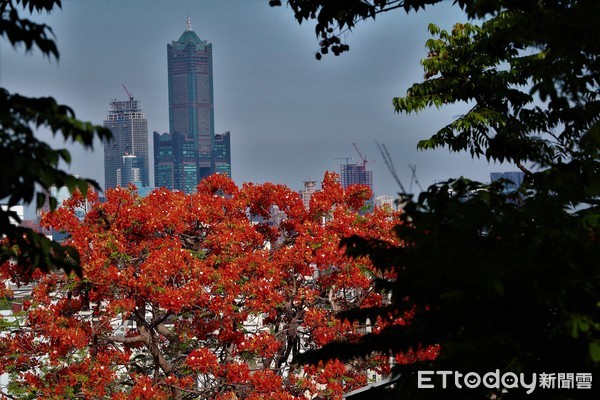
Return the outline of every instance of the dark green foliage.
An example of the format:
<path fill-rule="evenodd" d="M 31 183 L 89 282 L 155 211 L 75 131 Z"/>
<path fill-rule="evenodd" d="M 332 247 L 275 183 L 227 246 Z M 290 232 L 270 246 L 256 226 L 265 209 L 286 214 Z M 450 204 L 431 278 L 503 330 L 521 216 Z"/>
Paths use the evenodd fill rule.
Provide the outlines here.
<path fill-rule="evenodd" d="M 69 152 L 65 149 L 54 149 L 46 143 L 36 138 L 36 129 L 47 129 L 55 135 L 60 134 L 66 142 L 78 143 L 91 150 L 95 136 L 103 140 L 110 137 L 110 132 L 103 128 L 77 120 L 72 109 L 58 103 L 52 98 L 29 98 L 0 89 L 0 168 L 3 172 L 3 177 L 0 181 L 0 200 L 9 206 L 32 203 L 35 197 L 38 209 L 47 200 L 52 210 L 56 207 L 56 199 L 43 193 L 36 195 L 35 191 L 41 189 L 48 194 L 51 187 L 67 187 L 71 192 L 78 190 L 85 194 L 90 186 L 98 188 L 97 184 L 91 180 L 78 178 L 60 169 L 59 162 L 69 164 L 71 160 Z M 19 261 L 19 265 L 24 268 L 14 273 L 28 276 L 36 267 L 46 272 L 54 268 L 61 268 L 68 272 L 81 273 L 78 255 L 72 248 L 62 246 L 31 230 L 11 224 L 10 219 L 18 220 L 16 213 L 2 210 L 0 214 L 0 230 L 6 239 L 0 248 L 0 263 L 12 259 Z M 57 47 L 51 38 L 52 32 L 48 26 L 35 23 L 19 16 L 20 6 L 30 12 L 51 11 L 55 6 L 60 8 L 60 1 L 40 0 L 0 1 L 0 35 L 5 36 L 16 49 L 22 44 L 28 51 L 35 47 L 48 57 L 58 57 Z"/>
<path fill-rule="evenodd" d="M 394 264 L 398 275 L 392 286 L 392 302 L 388 308 L 346 313 L 343 318 L 360 319 L 391 313 L 399 316 L 415 303 L 418 309 L 411 325 L 403 327 L 393 327 L 378 335 L 368 336 L 358 344 L 336 343 L 303 357 L 302 362 L 333 358 L 349 359 L 373 352 L 396 353 L 425 344 L 440 343 L 442 348 L 440 358 L 430 364 L 422 363 L 401 367 L 400 389 L 406 398 L 447 398 L 448 391 L 437 393 L 416 389 L 416 370 L 447 370 L 484 373 L 496 370 L 518 372 L 596 372 L 598 359 L 596 345 L 598 338 L 598 269 L 597 242 L 589 236 L 599 229 L 590 230 L 578 214 L 567 212 L 555 196 L 518 194 L 506 195 L 500 183 L 487 186 L 461 179 L 432 186 L 415 201 L 407 203 L 401 224 L 396 227 L 406 246 L 391 249 L 386 243 L 368 242 L 357 236 L 345 241 L 351 255 L 368 255 L 382 269 Z M 581 392 L 536 393 L 541 398 L 571 398 L 583 398 Z M 461 392 L 461 398 L 485 398 L 486 390 Z"/>
<path fill-rule="evenodd" d="M 434 4 L 443 0 L 331 0 L 327 1 L 319 0 L 287 0 L 288 4 L 293 11 L 296 19 L 300 24 L 305 21 L 316 20 L 315 33 L 320 39 L 320 50 L 316 55 L 316 59 L 321 59 L 322 55 L 328 54 L 330 50 L 336 56 L 349 50 L 349 45 L 343 42 L 343 33 L 352 30 L 359 21 L 371 18 L 375 19 L 378 14 L 400 8 L 408 11 L 423 8 L 427 4 Z M 270 6 L 281 6 L 281 0 L 269 0 Z"/>
<path fill-rule="evenodd" d="M 597 374 L 600 360 L 600 244 L 600 159 L 600 2 L 593 0 L 464 0 L 455 2 L 474 23 L 457 23 L 450 33 L 430 25 L 431 38 L 426 44 L 428 53 L 423 62 L 425 81 L 412 85 L 405 96 L 392 100 L 398 113 L 409 113 L 456 103 L 469 104 L 469 111 L 418 144 L 422 150 L 443 147 L 490 160 L 510 162 L 525 173 L 525 181 L 517 193 L 506 193 L 506 182 L 482 184 L 462 178 L 434 185 L 416 198 L 404 193 L 404 213 L 396 232 L 404 244 L 397 248 L 355 237 L 345 240 L 351 255 L 367 255 L 382 269 L 394 268 L 399 277 L 380 286 L 392 292 L 392 302 L 387 309 L 351 311 L 340 317 L 361 320 L 379 315 L 399 315 L 414 304 L 418 309 L 411 325 L 389 329 L 355 343 L 339 342 L 301 356 L 299 363 L 334 358 L 349 359 L 374 352 L 393 353 L 439 342 L 442 350 L 437 361 L 396 367 L 402 375 L 395 388 L 402 394 L 379 391 L 382 397 L 419 399 L 447 398 L 490 399 L 490 389 L 453 391 L 416 389 L 416 371 L 427 370 L 526 372 L 585 372 Z M 289 0 L 298 20 L 316 19 L 318 36 L 353 27 L 355 23 L 397 6 L 415 10 L 436 1 L 358 1 L 345 8 L 343 2 Z M 494 393 L 505 399 L 519 398 L 567 399 L 592 398 L 591 390 L 538 390 L 527 396 L 515 389 L 504 394 Z M 334 5 L 347 14 L 324 11 Z"/>
<path fill-rule="evenodd" d="M 50 27 L 44 24 L 39 24 L 24 18 L 19 15 L 19 5 L 24 9 L 28 9 L 31 14 L 33 11 L 40 12 L 45 11 L 50 12 L 55 6 L 61 8 L 61 0 L 2 0 L 0 3 L 0 36 L 6 37 L 13 47 L 17 47 L 23 44 L 28 51 L 32 49 L 34 45 L 46 55 L 50 56 L 58 57 L 58 50 L 52 38 L 53 33 Z"/>

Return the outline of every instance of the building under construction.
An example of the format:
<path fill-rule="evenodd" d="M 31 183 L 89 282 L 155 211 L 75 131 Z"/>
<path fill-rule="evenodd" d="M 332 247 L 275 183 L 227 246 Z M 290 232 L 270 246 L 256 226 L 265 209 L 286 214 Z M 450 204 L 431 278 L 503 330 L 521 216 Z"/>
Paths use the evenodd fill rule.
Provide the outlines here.
<path fill-rule="evenodd" d="M 340 165 L 341 171 L 341 183 L 344 188 L 354 184 L 360 184 L 369 186 L 373 191 L 373 180 L 372 171 L 367 171 L 365 164 L 352 164 L 348 163 Z"/>
<path fill-rule="evenodd" d="M 149 186 L 148 126 L 147 121 L 138 101 L 134 99 L 133 95 L 124 87 L 130 100 L 124 101 L 112 100 L 109 104 L 109 110 L 104 123 L 104 127 L 109 128 L 113 135 L 112 140 L 104 141 L 104 156 L 105 188 L 114 188 L 118 186 L 125 186 L 130 183 L 136 183 L 142 186 Z"/>
<path fill-rule="evenodd" d="M 352 158 L 345 158 L 346 162 L 340 166 L 341 183 L 344 188 L 354 184 L 360 184 L 369 186 L 372 192 L 373 190 L 373 180 L 372 171 L 367 170 L 368 159 L 365 157 L 354 142 L 353 145 L 360 158 L 361 162 L 359 163 L 351 163 L 347 162 Z"/>

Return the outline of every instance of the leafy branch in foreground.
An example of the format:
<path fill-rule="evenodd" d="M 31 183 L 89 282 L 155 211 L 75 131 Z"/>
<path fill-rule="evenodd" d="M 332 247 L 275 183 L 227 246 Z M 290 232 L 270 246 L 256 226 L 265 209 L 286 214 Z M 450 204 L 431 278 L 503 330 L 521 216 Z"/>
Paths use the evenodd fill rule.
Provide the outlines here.
<path fill-rule="evenodd" d="M 422 60 L 424 80 L 409 87 L 405 96 L 392 99 L 397 113 L 410 113 L 457 103 L 467 104 L 470 110 L 417 145 L 421 149 L 446 148 L 492 161 L 509 162 L 523 172 L 525 181 L 517 191 L 509 191 L 507 182 L 484 184 L 460 178 L 433 185 L 415 199 L 409 193 L 402 193 L 404 213 L 396 230 L 403 247 L 393 247 L 355 237 L 345 240 L 351 255 L 368 255 L 379 269 L 394 265 L 397 278 L 381 286 L 392 292 L 392 303 L 388 309 L 373 310 L 382 315 L 401 311 L 407 300 L 417 305 L 412 325 L 390 328 L 382 333 L 388 340 L 366 336 L 357 344 L 333 343 L 298 357 L 298 362 L 316 362 L 334 357 L 358 358 L 376 351 L 387 353 L 439 342 L 441 354 L 434 362 L 397 366 L 402 378 L 394 384 L 404 398 L 448 398 L 452 393 L 448 390 L 417 390 L 416 371 L 424 369 L 484 372 L 494 371 L 575 373 L 582 372 L 597 374 L 600 357 L 600 265 L 597 254 L 600 231 L 600 23 L 596 17 L 600 12 L 600 2 L 588 0 L 552 1 L 466 0 L 454 3 L 466 13 L 470 23 L 458 23 L 449 32 L 430 24 L 426 58 Z M 393 1 L 336 3 L 339 13 L 332 15 L 326 12 L 331 2 L 315 0 L 288 1 L 298 20 L 316 19 L 317 35 L 351 27 L 347 22 L 375 18 L 352 7 L 390 6 Z M 494 390 L 483 388 L 458 392 L 461 398 L 520 398 L 521 392 L 514 388 Z M 588 392 L 579 390 L 536 391 L 530 397 L 566 399 L 587 397 Z M 408 12 L 437 2 L 402 1 Z M 346 312 L 341 317 L 359 320 L 370 312 Z M 398 393 L 385 390 L 386 395 L 396 398 Z"/>
<path fill-rule="evenodd" d="M 52 211 L 56 208 L 56 199 L 48 194 L 51 187 L 66 187 L 73 193 L 76 189 L 85 194 L 89 187 L 100 188 L 93 180 L 79 178 L 61 169 L 60 163 L 70 164 L 71 158 L 68 149 L 55 149 L 35 136 L 39 129 L 49 129 L 55 136 L 60 134 L 66 142 L 77 143 L 88 149 L 92 149 L 94 138 L 108 139 L 112 136 L 107 129 L 77 120 L 74 112 L 70 107 L 57 103 L 52 97 L 32 98 L 8 92 L 5 88 L 0 88 L 0 166 L 4 175 L 0 185 L 0 199 L 8 208 L 0 210 L 0 231 L 4 235 L 0 244 L 0 263 L 13 259 L 14 269 L 7 278 L 27 279 L 37 267 L 46 272 L 56 267 L 64 269 L 68 274 L 72 271 L 81 274 L 78 253 L 72 248 L 63 246 L 30 229 L 13 225 L 20 222 L 18 216 L 10 207 L 20 204 L 30 204 L 35 200 L 38 209 L 47 201 Z M 58 59 L 59 55 L 50 27 L 22 17 L 20 6 L 32 13 L 52 10 L 61 6 L 61 1 L 25 0 L 20 1 L 4 0 L 0 2 L 0 36 L 5 36 L 14 48 L 24 45 L 27 51 L 37 48 L 46 56 Z M 41 188 L 41 193 L 35 194 Z"/>

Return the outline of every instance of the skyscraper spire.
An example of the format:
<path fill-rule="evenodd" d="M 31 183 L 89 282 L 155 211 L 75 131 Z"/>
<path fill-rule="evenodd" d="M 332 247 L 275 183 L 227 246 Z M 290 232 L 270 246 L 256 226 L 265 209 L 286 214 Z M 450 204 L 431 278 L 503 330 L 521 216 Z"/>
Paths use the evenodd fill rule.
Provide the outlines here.
<path fill-rule="evenodd" d="M 192 29 L 190 17 L 188 15 L 186 23 L 186 29 L 187 31 L 191 31 Z"/>

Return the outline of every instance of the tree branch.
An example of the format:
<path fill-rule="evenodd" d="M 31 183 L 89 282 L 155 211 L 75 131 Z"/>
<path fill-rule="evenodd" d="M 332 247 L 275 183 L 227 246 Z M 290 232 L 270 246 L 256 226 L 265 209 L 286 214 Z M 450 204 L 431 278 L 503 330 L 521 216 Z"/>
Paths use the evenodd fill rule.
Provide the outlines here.
<path fill-rule="evenodd" d="M 137 343 L 143 343 L 147 345 L 149 344 L 149 338 L 143 335 L 136 335 L 138 336 L 127 337 L 111 336 L 106 338 L 109 342 L 114 343 L 132 344 Z"/>

